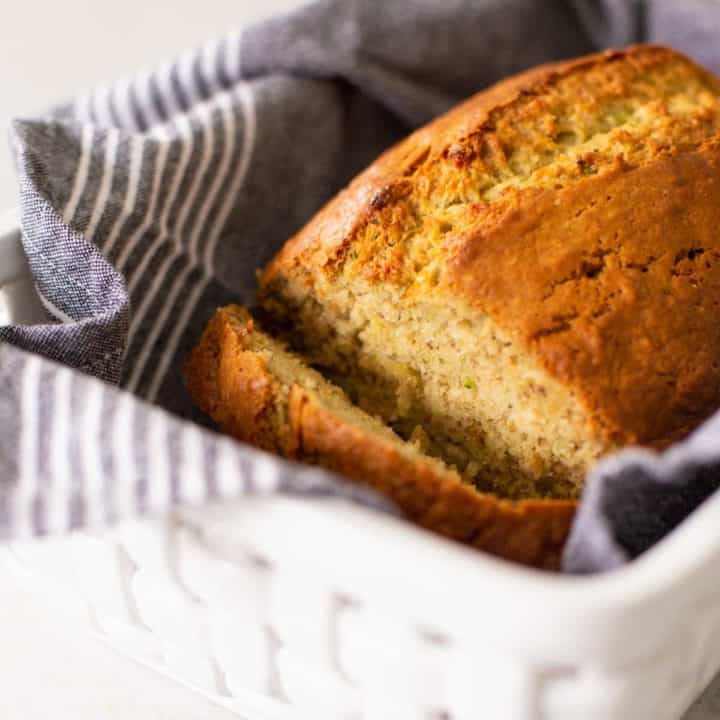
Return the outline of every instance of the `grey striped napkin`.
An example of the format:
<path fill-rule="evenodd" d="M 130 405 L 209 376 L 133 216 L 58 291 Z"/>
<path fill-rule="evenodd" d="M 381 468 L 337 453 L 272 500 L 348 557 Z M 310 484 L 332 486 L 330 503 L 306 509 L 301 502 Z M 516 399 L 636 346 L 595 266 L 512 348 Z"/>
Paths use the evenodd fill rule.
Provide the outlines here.
<path fill-rule="evenodd" d="M 285 463 L 200 428 L 182 385 L 178 366 L 215 307 L 231 300 L 253 303 L 254 273 L 318 207 L 391 142 L 493 80 L 546 60 L 585 53 L 609 43 L 624 44 L 644 32 L 664 40 L 667 28 L 692 51 L 704 32 L 703 59 L 713 65 L 718 51 L 708 42 L 707 23 L 720 23 L 720 7 L 682 11 L 668 3 L 485 1 L 430 1 L 334 0 L 307 5 L 294 13 L 230 34 L 171 63 L 83 95 L 42 117 L 15 121 L 11 134 L 19 175 L 22 239 L 47 317 L 46 325 L 0 327 L 0 536 L 27 536 L 110 522 L 140 513 L 250 493 L 286 491 L 340 494 L 376 504 L 370 496 L 322 472 Z M 660 461 L 637 455 L 608 465 L 593 477 L 568 554 L 568 569 L 589 571 L 614 566 L 639 553 L 678 522 L 717 485 L 710 468 L 719 453 L 706 450 L 720 432 L 717 421 L 704 429 L 702 458 L 691 441 Z M 628 511 L 669 498 L 676 502 L 650 529 Z"/>

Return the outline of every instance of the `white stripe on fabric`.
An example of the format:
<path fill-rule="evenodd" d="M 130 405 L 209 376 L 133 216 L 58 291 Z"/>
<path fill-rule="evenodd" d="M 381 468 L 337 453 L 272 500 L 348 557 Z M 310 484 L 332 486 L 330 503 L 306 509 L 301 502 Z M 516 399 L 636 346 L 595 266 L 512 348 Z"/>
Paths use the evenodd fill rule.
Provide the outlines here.
<path fill-rule="evenodd" d="M 222 38 L 205 45 L 201 52 L 201 59 L 200 66 L 210 92 L 212 94 L 222 88 L 221 78 L 219 70 Z"/>
<path fill-rule="evenodd" d="M 205 269 L 210 275 L 214 275 L 214 258 L 217 246 L 223 229 L 244 183 L 248 172 L 256 140 L 256 114 L 254 98 L 249 84 L 244 83 L 237 86 L 236 92 L 240 100 L 244 118 L 243 141 L 240 159 L 237 165 L 237 171 L 230 187 L 225 193 L 223 206 L 217 214 L 209 235 L 209 241 L 206 248 L 204 262 Z"/>
<path fill-rule="evenodd" d="M 197 263 L 197 250 L 191 245 L 189 249 L 190 261 L 183 270 L 175 279 L 169 292 L 138 357 L 135 361 L 132 373 L 126 387 L 132 391 L 136 390 L 155 342 L 162 331 L 179 292 L 183 289 L 187 277 Z M 195 173 L 190 190 L 180 210 L 176 232 L 179 239 L 185 237 L 184 230 L 189 212 L 204 181 L 214 149 L 214 136 L 210 113 L 206 103 L 202 103 L 196 108 L 203 124 L 203 135 L 204 141 L 199 165 Z M 167 255 L 132 322 L 130 328 L 130 339 L 142 324 L 144 317 L 173 262 L 180 256 L 180 248 Z"/>
<path fill-rule="evenodd" d="M 142 368 L 138 374 L 138 382 L 154 344 L 155 340 L 164 327 L 177 295 L 186 284 L 187 276 L 196 265 L 199 255 L 200 234 L 204 227 L 207 216 L 217 194 L 225 181 L 234 149 L 235 135 L 235 124 L 229 95 L 223 92 L 215 102 L 220 109 L 223 119 L 223 133 L 221 137 L 225 139 L 224 151 L 206 200 L 198 213 L 190 236 L 189 247 L 191 262 L 177 278 L 172 286 L 165 305 L 160 314 L 136 365 L 135 371 L 142 360 Z M 209 282 L 209 277 L 204 274 L 193 289 L 181 312 L 151 380 L 146 397 L 151 403 L 156 396 L 170 360 L 199 299 Z M 193 199 L 196 194 L 201 181 L 207 172 L 214 149 L 212 114 L 208 110 L 208 104 L 203 104 L 205 111 L 202 115 L 205 141 L 200 167 L 190 194 Z M 179 233 L 182 238 L 187 212 L 179 222 Z"/>
<path fill-rule="evenodd" d="M 216 101 L 221 113 L 223 128 L 224 145 L 221 158 L 206 197 L 198 213 L 194 229 L 189 242 L 192 257 L 197 259 L 200 240 L 200 233 L 206 230 L 206 224 L 208 216 L 222 187 L 224 187 L 235 151 L 236 131 L 235 117 L 232 105 L 232 97 L 230 93 L 223 92 L 218 95 Z M 206 272 L 212 269 L 206 264 Z"/>
<path fill-rule="evenodd" d="M 159 359 L 146 395 L 148 402 L 153 403 L 156 397 L 170 362 L 174 359 L 177 346 L 184 333 L 186 327 L 191 318 L 197 304 L 211 279 L 204 274 L 193 289 L 183 306 L 180 314 L 176 319 L 172 333 L 163 349 L 162 355 Z M 187 271 L 178 278 L 177 289 L 173 287 L 173 297 L 163 309 L 170 308 L 176 296 L 185 283 Z M 147 356 L 153 347 L 149 341 L 146 345 L 144 362 L 147 362 Z M 163 325 L 157 324 L 162 329 L 169 313 L 163 312 Z"/>
<path fill-rule="evenodd" d="M 186 234 L 186 226 L 188 218 L 202 187 L 206 185 L 208 181 L 206 177 L 215 150 L 215 140 L 212 113 L 208 103 L 204 102 L 197 105 L 196 112 L 202 127 L 203 144 L 200 161 L 193 174 L 193 180 L 185 202 L 182 206 L 177 221 L 176 229 L 177 237 L 181 239 L 188 238 L 187 246 L 192 264 L 196 264 L 199 256 L 197 246 L 195 241 L 198 236 L 197 230 L 198 218 L 190 232 Z"/>
<path fill-rule="evenodd" d="M 217 444 L 217 455 L 215 465 L 215 483 L 219 498 L 233 498 L 239 496 L 245 488 L 245 479 L 237 463 L 237 450 L 230 441 L 224 438 L 219 438 Z"/>
<path fill-rule="evenodd" d="M 81 135 L 81 145 L 80 154 L 73 182 L 73 186 L 67 203 L 63 212 L 63 219 L 66 224 L 71 224 L 72 222 L 86 184 L 89 171 L 91 148 L 94 133 L 92 125 L 86 124 L 82 126 Z"/>
<path fill-rule="evenodd" d="M 145 252 L 141 261 L 131 274 L 127 276 L 129 293 L 133 297 L 137 285 L 144 276 L 146 266 L 167 238 L 169 234 L 169 219 L 176 197 L 185 175 L 194 145 L 194 139 L 190 122 L 187 115 L 179 114 L 171 121 L 170 126 L 174 123 L 177 127 L 180 144 L 180 156 L 173 175 L 170 188 L 161 213 L 159 224 L 159 233 L 153 242 Z M 144 309 L 152 297 L 147 297 L 153 293 L 151 286 L 136 314 L 144 314 Z M 129 251 L 117 265 L 118 269 L 122 270 L 129 255 Z M 153 280 L 153 287 L 163 279 L 156 274 Z M 134 330 L 132 324 L 129 333 L 129 340 L 132 341 Z M 154 132 L 160 132 L 159 128 Z"/>
<path fill-rule="evenodd" d="M 116 159 L 119 142 L 119 132 L 113 128 L 107 132 L 102 174 L 97 195 L 95 199 L 93 208 L 87 228 L 82 233 L 87 239 L 92 241 L 98 225 L 105 210 L 106 206 L 112 187 L 113 178 L 116 165 Z"/>
<path fill-rule="evenodd" d="M 129 113 L 132 119 L 130 127 L 137 131 L 145 132 L 149 125 L 145 113 L 145 109 L 138 101 L 136 90 L 137 90 L 135 83 L 134 78 L 130 78 L 128 84 L 128 88 L 127 92 Z"/>
<path fill-rule="evenodd" d="M 70 396 L 71 392 L 72 372 L 68 367 L 59 367 L 53 378 L 53 390 L 52 421 L 49 436 L 50 446 L 48 464 L 50 471 L 50 479 L 47 496 L 47 532 L 60 532 L 70 529 L 70 499 L 72 491 L 72 472 L 70 458 L 70 429 L 75 421 L 71 416 Z"/>
<path fill-rule="evenodd" d="M 115 219 L 113 226 L 103 246 L 103 251 L 107 255 L 112 251 L 122 228 L 134 209 L 141 177 L 142 163 L 145 147 L 146 138 L 141 135 L 133 135 L 130 141 L 129 164 L 127 185 L 122 209 Z M 118 264 L 118 270 L 122 267 Z"/>
<path fill-rule="evenodd" d="M 278 490 L 280 482 L 280 476 L 277 462 L 268 455 L 261 455 L 252 462 L 252 484 L 255 490 L 263 494 L 270 494 Z"/>
<path fill-rule="evenodd" d="M 195 307 L 213 274 L 213 265 L 215 253 L 221 232 L 227 220 L 228 215 L 242 187 L 248 171 L 256 136 L 256 122 L 253 96 L 248 85 L 244 84 L 238 87 L 238 93 L 244 113 L 244 133 L 241 157 L 229 190 L 225 194 L 225 200 L 209 236 L 204 258 L 204 276 L 191 294 L 174 326 L 172 333 L 163 350 L 163 354 L 158 362 L 146 396 L 149 402 L 154 402 L 170 363 L 174 357 L 176 350 L 195 309 Z M 181 275 L 177 280 L 184 283 L 186 275 Z M 148 353 L 152 346 L 146 347 Z M 169 303 L 163 311 L 171 305 Z M 234 133 L 234 123 L 232 127 Z"/>
<path fill-rule="evenodd" d="M 137 129 L 137 124 L 132 109 L 131 93 L 132 79 L 127 77 L 116 83 L 113 89 L 114 105 L 120 123 L 122 128 L 127 131 L 132 132 Z"/>
<path fill-rule="evenodd" d="M 35 289 L 38 297 L 42 304 L 49 314 L 64 324 L 72 323 L 76 322 L 73 318 L 62 311 L 43 295 L 36 284 Z"/>
<path fill-rule="evenodd" d="M 103 485 L 104 481 L 102 460 L 100 451 L 101 434 L 100 436 L 103 387 L 98 381 L 92 381 L 86 385 L 82 398 L 83 404 L 80 419 L 73 418 L 73 422 L 79 421 L 80 434 L 80 452 L 83 484 L 82 489 L 82 496 L 85 503 L 86 523 L 92 528 L 97 528 L 105 523 L 105 517 L 103 495 Z"/>
<path fill-rule="evenodd" d="M 31 355 L 27 357 L 22 370 L 20 389 L 19 427 L 20 431 L 18 465 L 18 485 L 15 492 L 14 513 L 15 534 L 18 539 L 30 538 L 35 534 L 34 529 L 33 502 L 37 488 L 38 474 L 38 440 L 39 382 L 42 362 L 38 356 Z"/>
<path fill-rule="evenodd" d="M 180 106 L 171 82 L 173 67 L 173 63 L 165 62 L 160 67 L 156 73 L 157 84 L 161 94 L 163 102 L 170 117 L 178 113 L 183 109 Z"/>
<path fill-rule="evenodd" d="M 155 408 L 151 408 L 148 412 L 148 419 L 147 456 L 149 464 L 149 479 L 147 491 L 147 510 L 152 511 L 159 511 L 167 509 L 170 505 L 171 497 L 171 487 L 167 440 L 167 418 L 163 412 Z"/>
<path fill-rule="evenodd" d="M 169 223 L 177 195 L 188 170 L 188 166 L 194 147 L 195 143 L 190 113 L 179 113 L 165 126 L 176 131 L 181 143 L 181 150 L 172 184 L 162 211 L 159 224 L 161 236 L 167 237 L 170 233 Z"/>
<path fill-rule="evenodd" d="M 189 108 L 195 106 L 198 102 L 202 100 L 196 81 L 194 73 L 194 66 L 199 54 L 195 51 L 190 51 L 183 53 L 178 64 L 178 78 L 182 89 L 188 102 Z"/>
<path fill-rule="evenodd" d="M 106 129 L 114 126 L 110 106 L 110 101 L 111 87 L 108 85 L 102 85 L 93 93 L 92 102 L 93 115 L 97 124 Z"/>
<path fill-rule="evenodd" d="M 241 49 L 241 30 L 232 30 L 226 37 L 225 68 L 231 80 L 236 83 L 240 82 L 242 78 L 241 57 L 240 59 Z"/>
<path fill-rule="evenodd" d="M 137 489 L 139 480 L 135 457 L 135 447 L 133 436 L 135 401 L 128 393 L 120 392 L 117 397 L 117 404 L 113 420 L 111 434 L 114 482 L 113 487 L 113 496 L 110 502 L 110 519 L 126 519 L 135 517 L 138 513 Z"/>
<path fill-rule="evenodd" d="M 87 91 L 80 94 L 74 105 L 74 115 L 76 120 L 83 124 L 91 122 L 91 107 L 92 95 L 90 91 Z"/>
<path fill-rule="evenodd" d="M 157 133 L 158 140 L 155 163 L 152 172 L 151 188 L 150 197 L 145 211 L 142 220 L 124 244 L 116 262 L 116 267 L 121 270 L 141 238 L 151 225 L 164 171 L 169 148 L 169 138 L 164 131 L 163 135 Z M 131 153 L 130 168 L 128 180 L 128 193 L 126 197 L 122 222 L 118 222 L 108 241 L 107 252 L 111 252 L 117 239 L 118 233 L 134 209 L 138 189 L 140 181 L 140 173 L 147 136 L 134 136 L 133 140 L 137 139 L 140 149 L 136 152 L 134 145 Z"/>
<path fill-rule="evenodd" d="M 202 433 L 196 425 L 188 422 L 183 424 L 180 440 L 179 481 L 179 499 L 183 504 L 194 505 L 200 505 L 207 497 L 207 487 L 203 459 Z"/>
<path fill-rule="evenodd" d="M 164 120 L 158 114 L 153 98 L 152 87 L 152 72 L 146 69 L 138 74 L 133 83 L 137 96 L 148 122 L 148 126 L 151 127 Z"/>

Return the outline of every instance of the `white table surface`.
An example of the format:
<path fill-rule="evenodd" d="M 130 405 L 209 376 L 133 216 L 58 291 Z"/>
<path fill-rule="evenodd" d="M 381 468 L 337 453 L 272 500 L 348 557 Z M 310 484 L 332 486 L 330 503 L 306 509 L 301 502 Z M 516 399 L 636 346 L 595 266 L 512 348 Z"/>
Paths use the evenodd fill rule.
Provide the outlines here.
<path fill-rule="evenodd" d="M 298 4 L 298 0 L 128 0 L 118 4 L 94 0 L 64 0 L 60 2 L 12 2 L 3 7 L 3 20 L 0 26 L 0 126 L 6 128 L 11 117 L 26 115 L 106 80 L 161 61 L 235 26 Z M 236 717 L 181 686 L 121 656 L 93 638 L 59 622 L 38 599 L 18 588 L 7 568 L 0 563 L 0 634 L 0 717 L 4 720 L 45 720 L 50 717 L 78 720 L 196 720 L 229 720 Z M 7 143 L 0 143 L 0 210 L 17 204 L 15 177 Z M 713 687 L 688 714 L 684 720 L 707 720 L 720 717 L 720 682 L 716 680 Z M 32 39 L 24 30 L 33 26 Z"/>
<path fill-rule="evenodd" d="M 144 667 L 125 658 L 91 636 L 84 634 L 75 623 L 65 625 L 36 598 L 15 586 L 13 577 L 4 566 L 0 566 L 0 604 L 2 608 L 0 656 L 0 717 L 4 720 L 46 720 L 50 718 L 71 718 L 75 720 L 218 720 L 237 720 L 237 716 L 212 704 L 201 696 Z"/>

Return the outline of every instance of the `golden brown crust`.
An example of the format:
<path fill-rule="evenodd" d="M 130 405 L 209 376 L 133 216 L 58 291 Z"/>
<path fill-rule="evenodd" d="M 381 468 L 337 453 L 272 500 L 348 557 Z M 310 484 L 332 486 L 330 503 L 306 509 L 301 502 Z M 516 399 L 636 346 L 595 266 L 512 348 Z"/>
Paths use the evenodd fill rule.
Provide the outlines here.
<path fill-rule="evenodd" d="M 585 408 L 596 436 L 613 444 L 639 443 L 660 448 L 685 435 L 720 405 L 720 327 L 713 316 L 720 299 L 720 241 L 714 235 L 720 219 L 719 145 L 712 141 L 682 149 L 678 144 L 654 149 L 649 160 L 634 166 L 618 156 L 615 166 L 557 187 L 510 188 L 492 202 L 479 202 L 467 208 L 468 225 L 443 237 L 444 264 L 439 285 L 426 291 L 460 296 L 505 329 L 556 379 L 572 389 Z M 312 282 L 313 271 L 330 270 L 351 244 L 358 247 L 367 281 L 396 283 L 403 272 L 413 272 L 401 240 L 415 220 L 406 199 L 414 188 L 434 181 L 425 169 L 440 159 L 456 158 L 456 183 L 462 183 L 469 154 L 478 153 L 479 136 L 491 141 L 499 110 L 521 123 L 546 111 L 522 100 L 539 97 L 558 79 L 607 67 L 608 92 L 622 98 L 627 80 L 661 64 L 679 66 L 717 93 L 717 80 L 673 51 L 662 47 L 639 46 L 535 69 L 477 95 L 419 131 L 379 158 L 295 237 L 291 239 L 267 269 L 261 281 L 261 296 L 285 276 Z M 371 245 L 361 231 L 370 221 L 380 227 Z M 442 175 L 442 183 L 453 182 L 452 175 Z"/>
<path fill-rule="evenodd" d="M 661 446 L 686 435 L 716 408 L 720 400 L 720 328 L 715 319 L 720 292 L 720 243 L 716 230 L 720 225 L 720 146 L 713 140 L 696 152 L 661 158 L 640 168 L 622 168 L 559 191 L 525 189 L 514 200 L 522 210 L 514 210 L 507 202 L 495 210 L 499 215 L 458 239 L 448 278 L 454 289 L 493 316 L 502 315 L 505 325 L 523 337 L 550 374 L 577 389 L 597 426 L 614 442 Z M 537 258 L 536 263 L 517 263 L 518 257 Z"/>
<path fill-rule="evenodd" d="M 263 360 L 255 353 L 244 350 L 242 332 L 248 333 L 253 331 L 252 321 L 245 324 L 240 331 L 221 310 L 211 319 L 198 346 L 190 353 L 185 363 L 185 381 L 195 404 L 208 415 L 227 433 L 243 441 L 269 451 L 286 453 L 286 445 L 272 426 L 271 417 L 274 410 L 274 397 L 273 379 L 266 370 Z"/>
<path fill-rule="evenodd" d="M 403 180 L 421 163 L 426 163 L 430 156 L 441 156 L 453 151 L 461 153 L 468 138 L 482 133 L 487 126 L 491 112 L 510 105 L 526 94 L 541 91 L 542 87 L 556 79 L 601 63 L 616 62 L 629 57 L 659 54 L 678 57 L 674 50 L 646 45 L 629 48 L 623 51 L 609 51 L 573 60 L 543 65 L 502 81 L 470 98 L 435 120 L 418 130 L 384 153 L 321 209 L 309 223 L 287 243 L 266 268 L 261 279 L 261 286 L 270 284 L 277 274 L 293 273 L 293 266 L 302 261 L 321 266 L 337 253 L 342 246 L 350 241 L 354 232 L 377 215 L 392 198 L 403 194 Z"/>
<path fill-rule="evenodd" d="M 394 444 L 351 423 L 323 405 L 316 395 L 296 383 L 284 397 L 259 353 L 245 349 L 244 340 L 253 330 L 252 321 L 242 326 L 237 321 L 239 309 L 232 306 L 218 311 L 208 325 L 201 341 L 185 363 L 185 378 L 195 403 L 215 420 L 222 430 L 243 441 L 278 452 L 287 457 L 320 465 L 373 488 L 393 500 L 409 518 L 420 525 L 471 546 L 514 561 L 543 568 L 557 568 L 576 506 L 574 502 L 533 500 L 511 503 L 477 491 L 449 471 L 443 472 L 433 462 L 406 456 Z M 278 402 L 286 406 L 283 430 L 267 419 Z"/>

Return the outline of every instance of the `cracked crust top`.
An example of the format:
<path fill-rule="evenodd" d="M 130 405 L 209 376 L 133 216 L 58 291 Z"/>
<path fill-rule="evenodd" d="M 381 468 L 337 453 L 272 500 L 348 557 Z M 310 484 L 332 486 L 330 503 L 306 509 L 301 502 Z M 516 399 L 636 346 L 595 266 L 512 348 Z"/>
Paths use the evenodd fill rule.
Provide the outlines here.
<path fill-rule="evenodd" d="M 659 158 L 650 164 L 629 170 L 622 168 L 561 191 L 525 190 L 521 212 L 508 207 L 505 216 L 461 239 L 450 262 L 449 282 L 461 293 L 519 334 L 551 375 L 576 388 L 597 423 L 615 440 L 662 446 L 687 434 L 720 404 L 720 327 L 717 315 L 720 298 L 720 145 L 714 140 L 695 152 Z"/>
<path fill-rule="evenodd" d="M 365 171 L 281 251 L 260 281 L 265 291 L 285 275 L 310 284 L 318 272 L 402 286 L 408 302 L 419 294 L 460 297 L 510 333 L 551 376 L 570 387 L 583 404 L 596 435 L 617 444 L 638 443 L 660 448 L 685 435 L 720 405 L 720 237 L 720 108 L 718 80 L 667 47 L 639 46 L 533 70 L 485 91 L 401 142 Z"/>

